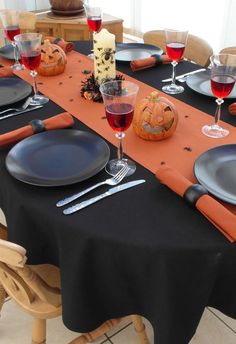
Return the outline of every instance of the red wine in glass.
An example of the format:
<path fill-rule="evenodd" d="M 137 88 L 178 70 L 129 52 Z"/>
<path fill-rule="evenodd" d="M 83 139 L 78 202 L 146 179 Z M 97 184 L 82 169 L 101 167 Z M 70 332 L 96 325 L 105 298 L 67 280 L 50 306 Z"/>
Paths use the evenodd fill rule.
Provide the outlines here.
<path fill-rule="evenodd" d="M 231 92 L 235 84 L 235 80 L 232 76 L 228 75 L 216 75 L 211 78 L 211 85 L 212 93 L 218 98 L 222 99 L 228 96 Z"/>
<path fill-rule="evenodd" d="M 10 40 L 10 41 L 14 41 L 14 37 L 19 34 L 20 34 L 20 30 L 19 26 L 15 25 L 11 25 L 13 26 L 9 26 L 5 27 L 4 31 L 6 38 Z"/>
<path fill-rule="evenodd" d="M 122 132 L 128 129 L 132 122 L 133 117 L 134 109 L 132 105 L 127 103 L 114 103 L 109 105 L 105 108 L 107 120 L 113 130 L 118 132 Z"/>
<path fill-rule="evenodd" d="M 176 42 L 172 42 L 174 43 L 168 43 L 166 46 L 166 51 L 168 56 L 174 61 L 179 61 L 182 57 L 184 53 L 185 48 L 185 44 Z"/>
<path fill-rule="evenodd" d="M 34 51 L 29 54 L 22 54 L 21 57 L 22 62 L 26 68 L 30 70 L 34 70 L 40 65 L 41 57 L 41 53 L 37 51 Z"/>
<path fill-rule="evenodd" d="M 102 23 L 102 21 L 101 16 L 89 16 L 87 19 L 87 23 L 88 25 L 90 30 L 94 32 L 98 32 L 100 30 Z"/>

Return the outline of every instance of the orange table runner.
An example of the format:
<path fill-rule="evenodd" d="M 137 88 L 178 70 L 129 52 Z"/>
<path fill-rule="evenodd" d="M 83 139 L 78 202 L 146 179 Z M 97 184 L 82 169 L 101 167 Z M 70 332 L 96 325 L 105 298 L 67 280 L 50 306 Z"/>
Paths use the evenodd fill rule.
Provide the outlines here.
<path fill-rule="evenodd" d="M 201 133 L 201 127 L 205 124 L 213 122 L 213 117 L 176 99 L 161 92 L 158 92 L 165 97 L 170 99 L 176 106 L 179 114 L 179 122 L 176 131 L 172 137 L 166 140 L 155 142 L 146 141 L 136 136 L 131 126 L 127 131 L 124 141 L 124 151 L 133 159 L 154 173 L 159 165 L 164 162 L 176 169 L 187 178 L 193 182 L 196 181 L 193 174 L 193 165 L 196 158 L 203 152 L 210 148 L 224 144 L 235 143 L 236 133 L 236 128 L 224 122 L 224 126 L 230 130 L 229 136 L 222 139 L 212 139 L 205 136 Z M 81 81 L 86 79 L 87 75 L 82 72 L 85 70 L 93 70 L 93 61 L 86 56 L 74 51 L 67 55 L 68 61 L 66 69 L 64 73 L 60 75 L 52 77 L 47 77 L 37 76 L 39 90 L 53 101 L 84 123 L 113 144 L 117 146 L 117 140 L 112 130 L 104 118 L 105 114 L 103 104 L 93 102 L 86 100 L 80 96 Z M 124 75 L 126 80 L 130 80 L 139 85 L 140 89 L 137 101 L 150 93 L 155 89 L 126 75 Z M 22 71 L 15 73 L 20 77 L 28 82 L 32 83 L 32 79 L 28 71 Z M 226 206 L 236 213 L 236 207 L 228 205 Z M 210 99 L 206 101 L 214 101 Z"/>

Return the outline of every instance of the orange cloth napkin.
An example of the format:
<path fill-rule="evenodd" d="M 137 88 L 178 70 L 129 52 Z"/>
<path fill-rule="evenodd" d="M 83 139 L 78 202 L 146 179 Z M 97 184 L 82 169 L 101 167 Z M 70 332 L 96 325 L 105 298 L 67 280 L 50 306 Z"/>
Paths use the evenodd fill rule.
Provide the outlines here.
<path fill-rule="evenodd" d="M 64 51 L 66 53 L 67 53 L 73 50 L 74 48 L 74 44 L 72 42 L 68 42 L 66 41 L 62 38 L 58 38 L 50 36 L 48 36 L 43 39 L 45 40 L 49 40 L 51 44 L 56 44 L 61 47 Z"/>
<path fill-rule="evenodd" d="M 200 196 L 195 205 L 195 206 L 211 223 L 227 237 L 230 242 L 234 242 L 236 239 L 236 216 L 229 211 L 225 207 L 212 197 L 207 194 Z M 169 187 L 172 190 L 182 197 L 183 197 L 186 190 L 193 184 L 176 170 L 172 168 L 167 165 L 162 165 L 156 172 L 156 176 L 159 181 Z"/>
<path fill-rule="evenodd" d="M 130 64 L 132 71 L 137 71 L 153 67 L 159 64 L 168 64 L 172 62 L 172 60 L 166 55 L 161 55 L 155 54 L 157 55 L 152 55 L 151 57 L 143 59 L 135 60 L 131 61 Z"/>
<path fill-rule="evenodd" d="M 14 75 L 12 68 L 9 66 L 4 66 L 0 65 L 0 77 L 10 77 Z"/>
<path fill-rule="evenodd" d="M 31 125 L 27 125 L 27 126 L 22 127 L 4 134 L 0 135 L 0 147 L 4 147 L 8 145 L 19 141 L 25 138 L 33 135 L 34 133 L 33 129 Z M 72 127 L 74 123 L 74 121 L 73 116 L 66 112 L 49 118 L 42 121 L 46 130 L 61 129 L 65 128 Z"/>

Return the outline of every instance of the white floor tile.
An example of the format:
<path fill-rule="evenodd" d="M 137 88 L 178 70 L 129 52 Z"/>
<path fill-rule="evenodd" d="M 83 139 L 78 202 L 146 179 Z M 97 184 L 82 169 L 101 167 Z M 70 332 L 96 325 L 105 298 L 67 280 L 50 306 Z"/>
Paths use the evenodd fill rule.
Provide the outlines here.
<path fill-rule="evenodd" d="M 225 315 L 221 312 L 214 308 L 209 308 L 210 310 L 211 311 L 217 316 L 224 322 L 234 331 L 236 332 L 236 319 L 231 318 Z"/>
<path fill-rule="evenodd" d="M 208 310 L 206 309 L 204 313 L 195 335 L 192 339 L 189 344 L 235 344 L 236 342 L 236 334 L 226 326 L 215 316 Z"/>
<path fill-rule="evenodd" d="M 9 300 L 4 303 L 1 314 L 0 321 L 0 344 L 27 344 L 31 343 L 31 316 L 22 311 L 12 300 Z M 64 326 L 62 322 L 61 317 L 58 318 L 47 320 L 47 344 L 65 344 L 77 337 L 80 334 L 69 330 Z M 103 336 L 93 343 L 95 344 L 106 343 L 107 337 Z"/>

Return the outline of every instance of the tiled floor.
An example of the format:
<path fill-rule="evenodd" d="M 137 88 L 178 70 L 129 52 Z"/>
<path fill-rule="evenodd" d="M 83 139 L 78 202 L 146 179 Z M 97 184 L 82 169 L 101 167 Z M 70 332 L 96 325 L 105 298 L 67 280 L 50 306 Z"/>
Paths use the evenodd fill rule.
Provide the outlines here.
<path fill-rule="evenodd" d="M 210 308 L 205 310 L 197 331 L 195 335 L 189 344 L 236 344 L 236 321 L 225 316 L 215 309 Z M 31 321 L 31 317 L 22 312 L 14 302 L 8 299 L 5 303 L 2 310 L 0 321 L 0 344 L 30 344 Z M 137 336 L 131 323 L 129 318 L 125 318 L 119 325 L 99 339 L 93 344 L 138 344 Z M 66 329 L 60 318 L 47 321 L 48 331 L 47 344 L 66 344 L 77 336 L 79 334 Z M 149 339 L 151 344 L 153 343 L 153 332 L 150 323 L 144 319 Z M 179 343 L 172 343 L 175 344 L 181 344 Z"/>

